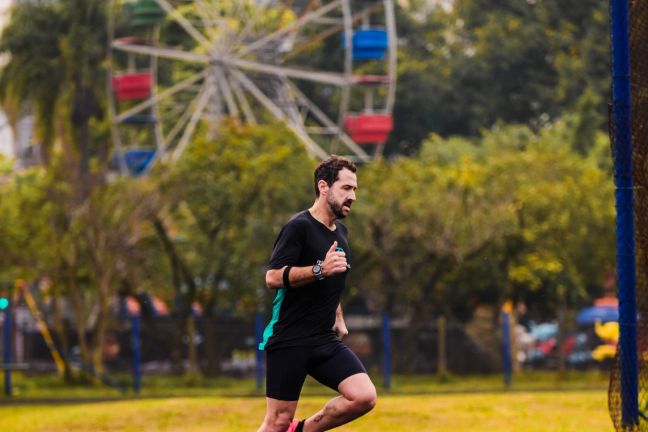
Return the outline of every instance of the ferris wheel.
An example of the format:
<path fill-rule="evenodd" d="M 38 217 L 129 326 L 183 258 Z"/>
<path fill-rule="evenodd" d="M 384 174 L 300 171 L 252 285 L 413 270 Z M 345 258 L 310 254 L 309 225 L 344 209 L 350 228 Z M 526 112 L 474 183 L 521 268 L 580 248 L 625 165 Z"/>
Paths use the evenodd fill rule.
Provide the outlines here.
<path fill-rule="evenodd" d="M 393 127 L 392 111 L 396 86 L 396 33 L 393 0 L 113 0 L 109 29 L 110 58 L 109 99 L 117 165 L 122 173 L 141 174 L 148 171 L 155 159 L 176 160 L 187 146 L 198 128 L 206 127 L 215 134 L 220 120 L 234 118 L 246 123 L 284 122 L 312 156 L 322 159 L 335 152 L 363 163 L 382 153 L 387 138 Z"/>

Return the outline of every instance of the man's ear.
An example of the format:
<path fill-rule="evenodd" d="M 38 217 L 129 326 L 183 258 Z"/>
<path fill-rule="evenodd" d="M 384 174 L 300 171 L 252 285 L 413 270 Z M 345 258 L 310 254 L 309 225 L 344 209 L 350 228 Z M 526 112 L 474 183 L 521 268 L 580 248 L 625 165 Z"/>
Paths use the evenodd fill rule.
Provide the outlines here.
<path fill-rule="evenodd" d="M 320 192 L 320 195 L 325 194 L 328 192 L 329 187 L 325 180 L 319 180 L 317 185 Z"/>

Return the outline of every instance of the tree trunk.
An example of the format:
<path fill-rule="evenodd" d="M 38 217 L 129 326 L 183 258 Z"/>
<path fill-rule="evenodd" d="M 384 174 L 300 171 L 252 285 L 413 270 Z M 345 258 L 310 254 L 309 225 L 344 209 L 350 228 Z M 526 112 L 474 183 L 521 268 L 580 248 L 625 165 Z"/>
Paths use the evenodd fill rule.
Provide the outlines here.
<path fill-rule="evenodd" d="M 72 122 L 75 128 L 75 134 L 78 133 L 78 138 L 77 143 L 80 155 L 79 164 L 79 175 L 82 180 L 81 185 L 82 189 L 88 185 L 84 182 L 89 172 L 90 148 L 89 121 L 91 117 L 95 115 L 97 111 L 97 104 L 91 87 L 78 78 L 75 83 L 75 91 L 74 104 L 72 112 Z"/>
<path fill-rule="evenodd" d="M 198 359 L 195 334 L 196 332 L 196 319 L 193 315 L 189 315 L 187 322 L 187 328 L 188 360 L 188 364 L 187 375 L 191 380 L 196 379 L 201 375 L 200 370 L 198 363 Z"/>
<path fill-rule="evenodd" d="M 68 353 L 70 352 L 68 332 L 68 321 L 62 316 L 60 308 L 61 296 L 55 293 L 53 300 L 53 309 L 54 329 L 57 334 L 61 344 L 63 361 L 64 361 L 64 381 L 68 383 L 73 382 L 73 376 L 68 357 Z"/>
<path fill-rule="evenodd" d="M 83 184 L 89 172 L 89 161 L 90 157 L 89 144 L 89 128 L 88 119 L 84 119 L 86 120 L 80 125 L 80 135 L 79 144 L 81 148 L 80 151 L 79 173 Z"/>
<path fill-rule="evenodd" d="M 92 365 L 96 373 L 100 373 L 104 371 L 103 362 L 103 357 L 105 341 L 105 336 L 107 328 L 108 320 L 109 298 L 111 275 L 108 273 L 102 276 L 99 281 L 99 311 L 94 334 L 94 338 L 92 361 Z"/>
<path fill-rule="evenodd" d="M 437 372 L 439 375 L 443 375 L 447 374 L 447 365 L 446 361 L 447 357 L 446 348 L 447 345 L 446 340 L 446 320 L 445 316 L 441 315 L 437 318 L 438 349 Z"/>
<path fill-rule="evenodd" d="M 217 357 L 217 352 L 215 344 L 215 321 L 213 315 L 213 300 L 209 300 L 203 316 L 203 332 L 205 336 L 205 344 L 207 361 L 206 374 L 209 376 L 214 376 L 218 374 L 219 368 Z"/>
<path fill-rule="evenodd" d="M 86 324 L 84 314 L 83 302 L 78 284 L 73 274 L 69 277 L 70 289 L 70 298 L 74 315 L 75 317 L 78 342 L 80 350 L 81 361 L 86 364 L 90 363 L 91 358 L 86 338 Z M 69 271 L 73 273 L 73 269 Z"/>
<path fill-rule="evenodd" d="M 183 358 L 184 360 L 183 349 L 183 340 L 185 335 L 185 331 L 187 326 L 187 321 L 186 316 L 179 316 L 177 323 L 177 327 L 178 331 L 175 333 L 170 354 L 172 372 L 177 375 L 181 375 L 185 372 L 184 369 Z"/>
<path fill-rule="evenodd" d="M 169 258 L 174 278 L 176 295 L 183 299 L 180 309 L 179 331 L 172 352 L 172 361 L 176 372 L 180 371 L 182 367 L 182 347 L 184 336 L 191 338 L 186 332 L 192 303 L 195 298 L 197 288 L 192 274 L 189 268 L 180 256 L 163 223 L 158 217 L 153 217 L 152 222 L 157 234 L 163 244 L 164 249 Z M 182 292 L 182 284 L 186 285 L 187 289 L 186 293 Z"/>

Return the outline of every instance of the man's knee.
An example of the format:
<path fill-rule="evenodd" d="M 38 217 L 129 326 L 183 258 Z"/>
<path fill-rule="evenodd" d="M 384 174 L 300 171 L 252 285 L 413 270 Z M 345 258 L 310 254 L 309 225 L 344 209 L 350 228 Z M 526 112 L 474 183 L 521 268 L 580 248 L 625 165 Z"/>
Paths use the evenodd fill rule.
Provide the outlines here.
<path fill-rule="evenodd" d="M 353 409 L 360 414 L 364 414 L 372 410 L 375 406 L 377 402 L 377 396 L 375 388 L 372 386 L 371 388 L 364 391 L 356 395 L 352 401 L 353 403 Z"/>

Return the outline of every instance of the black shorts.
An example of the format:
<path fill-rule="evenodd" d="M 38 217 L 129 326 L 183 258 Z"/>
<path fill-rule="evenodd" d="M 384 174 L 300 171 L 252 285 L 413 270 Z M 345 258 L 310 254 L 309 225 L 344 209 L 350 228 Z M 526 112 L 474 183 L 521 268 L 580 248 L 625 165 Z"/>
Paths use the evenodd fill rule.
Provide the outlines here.
<path fill-rule="evenodd" d="M 266 352 L 267 371 L 266 376 L 266 397 L 286 401 L 298 401 L 306 375 L 310 375 L 319 382 L 336 391 L 343 380 L 358 373 L 366 373 L 366 370 L 356 355 L 345 345 L 340 340 L 323 345 L 315 346 L 304 346 L 274 349 Z"/>

